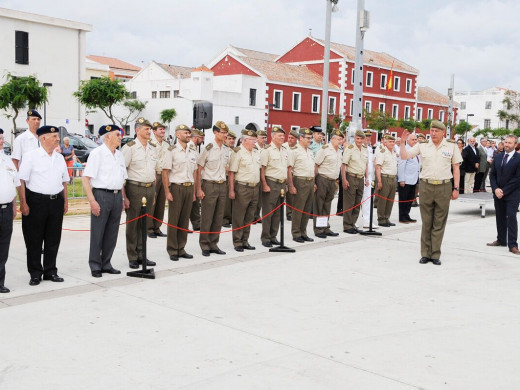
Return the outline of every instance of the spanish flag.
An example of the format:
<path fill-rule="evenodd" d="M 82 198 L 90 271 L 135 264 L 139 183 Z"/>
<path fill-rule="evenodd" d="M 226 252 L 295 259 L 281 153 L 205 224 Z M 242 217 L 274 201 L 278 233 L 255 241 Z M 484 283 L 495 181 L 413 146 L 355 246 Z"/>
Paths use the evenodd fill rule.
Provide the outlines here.
<path fill-rule="evenodd" d="M 394 60 L 392 63 L 391 70 L 389 78 L 387 82 L 387 90 L 391 90 L 393 85 L 393 72 Z"/>

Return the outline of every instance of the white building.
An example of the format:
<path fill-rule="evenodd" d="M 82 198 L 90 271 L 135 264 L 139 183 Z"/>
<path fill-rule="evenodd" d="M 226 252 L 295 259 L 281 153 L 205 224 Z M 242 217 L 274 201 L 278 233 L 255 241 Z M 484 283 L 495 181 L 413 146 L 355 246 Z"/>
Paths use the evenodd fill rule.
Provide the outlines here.
<path fill-rule="evenodd" d="M 509 121 L 501 121 L 497 115 L 499 110 L 505 110 L 503 102 L 507 89 L 498 87 L 494 87 L 481 91 L 475 91 L 455 92 L 454 98 L 459 104 L 459 111 L 458 116 L 459 122 L 467 119 L 470 124 L 476 129 L 494 128 L 510 128 Z"/>
<path fill-rule="evenodd" d="M 46 118 L 47 124 L 66 127 L 70 131 L 75 131 L 84 128 L 85 118 L 84 111 L 78 102 L 71 94 L 78 89 L 81 80 L 85 78 L 85 51 L 86 33 L 92 30 L 92 25 L 8 9 L 0 8 L 0 38 L 2 50 L 0 57 L 0 72 L 2 76 L 9 72 L 16 76 L 24 76 L 35 75 L 41 83 L 50 83 L 46 108 Z M 12 131 L 12 121 L 3 115 L 0 118 L 0 126 L 6 131 Z M 26 115 L 23 111 L 19 116 L 17 122 L 17 127 L 26 128 Z M 36 109 L 43 115 L 43 106 Z M 1 79 L 0 83 L 5 83 L 5 79 Z"/>

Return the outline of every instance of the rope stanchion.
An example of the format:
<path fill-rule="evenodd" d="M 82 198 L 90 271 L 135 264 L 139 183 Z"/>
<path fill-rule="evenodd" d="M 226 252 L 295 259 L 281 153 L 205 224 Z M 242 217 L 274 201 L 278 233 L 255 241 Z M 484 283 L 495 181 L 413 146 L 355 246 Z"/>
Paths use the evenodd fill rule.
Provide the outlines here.
<path fill-rule="evenodd" d="M 277 247 L 271 248 L 270 247 L 269 252 L 279 252 L 294 253 L 295 249 L 287 247 L 284 244 L 284 218 L 285 214 L 283 205 L 284 206 L 286 204 L 284 200 L 285 194 L 285 190 L 281 189 L 280 197 L 281 199 L 281 203 L 279 207 L 280 209 L 280 245 Z"/>
<path fill-rule="evenodd" d="M 155 279 L 155 274 L 153 268 L 147 268 L 147 249 L 146 245 L 147 235 L 147 219 L 142 220 L 142 227 L 141 231 L 142 237 L 142 251 L 143 255 L 142 262 L 142 269 L 140 270 L 127 272 L 127 276 L 132 277 L 151 279 Z M 146 209 L 146 204 L 147 202 L 145 196 L 142 199 L 141 213 L 141 217 L 148 216 Z"/>
<path fill-rule="evenodd" d="M 372 236 L 382 236 L 382 232 L 378 232 L 373 229 L 373 219 L 374 201 L 375 187 L 375 183 L 373 180 L 371 183 L 370 210 L 370 216 L 369 229 L 368 231 L 362 230 L 358 231 L 361 235 Z"/>

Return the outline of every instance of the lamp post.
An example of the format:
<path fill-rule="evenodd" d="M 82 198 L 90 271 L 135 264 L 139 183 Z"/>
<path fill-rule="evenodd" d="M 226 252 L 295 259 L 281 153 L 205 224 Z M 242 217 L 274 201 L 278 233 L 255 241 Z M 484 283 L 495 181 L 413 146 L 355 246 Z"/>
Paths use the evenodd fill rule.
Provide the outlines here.
<path fill-rule="evenodd" d="M 46 125 L 46 101 L 44 101 L 44 125 Z M 45 88 L 50 87 L 52 87 L 53 84 L 51 83 L 43 83 L 43 85 Z"/>
<path fill-rule="evenodd" d="M 466 127 L 465 138 L 465 142 L 467 142 L 467 134 L 470 128 L 469 123 L 469 119 L 470 115 L 472 117 L 475 115 L 473 114 L 469 114 L 468 112 L 466 120 Z"/>

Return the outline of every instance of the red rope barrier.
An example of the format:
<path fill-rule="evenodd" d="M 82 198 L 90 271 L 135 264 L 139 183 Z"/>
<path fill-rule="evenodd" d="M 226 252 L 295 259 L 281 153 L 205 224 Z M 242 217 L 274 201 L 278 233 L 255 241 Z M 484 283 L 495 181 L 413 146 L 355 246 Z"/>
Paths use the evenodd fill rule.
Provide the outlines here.
<path fill-rule="evenodd" d="M 149 214 L 144 214 L 133 219 L 119 224 L 119 226 L 130 223 L 134 221 L 138 220 L 148 215 Z M 91 230 L 89 229 L 69 229 L 63 228 L 61 229 L 65 231 L 82 232 L 88 232 Z"/>

